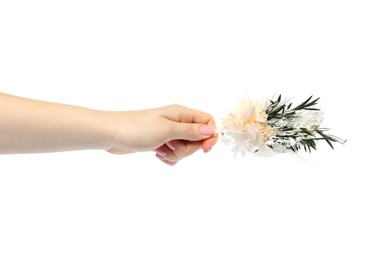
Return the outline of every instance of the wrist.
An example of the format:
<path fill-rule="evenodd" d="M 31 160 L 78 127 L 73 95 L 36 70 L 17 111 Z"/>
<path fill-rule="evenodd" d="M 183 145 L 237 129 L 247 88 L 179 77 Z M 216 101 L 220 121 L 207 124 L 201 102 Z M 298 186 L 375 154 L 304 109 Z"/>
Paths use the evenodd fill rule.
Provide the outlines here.
<path fill-rule="evenodd" d="M 96 124 L 97 126 L 96 135 L 98 136 L 97 147 L 95 148 L 105 150 L 112 153 L 118 154 L 122 154 L 139 151 L 133 146 L 136 142 L 138 134 L 137 133 L 137 128 L 133 128 L 135 124 L 134 119 L 136 112 L 132 111 L 95 111 L 97 114 L 97 120 Z"/>
<path fill-rule="evenodd" d="M 93 123 L 91 125 L 91 130 L 93 133 L 94 138 L 93 145 L 90 149 L 106 150 L 106 151 L 112 148 L 114 141 L 114 127 L 112 118 L 114 117 L 116 112 L 96 110 L 92 110 L 91 112 L 94 119 Z"/>

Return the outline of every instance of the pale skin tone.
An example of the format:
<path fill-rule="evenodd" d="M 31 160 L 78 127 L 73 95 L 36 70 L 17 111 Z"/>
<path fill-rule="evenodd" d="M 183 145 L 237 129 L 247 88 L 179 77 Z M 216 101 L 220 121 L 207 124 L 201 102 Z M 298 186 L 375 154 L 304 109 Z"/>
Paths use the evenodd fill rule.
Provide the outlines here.
<path fill-rule="evenodd" d="M 207 113 L 178 105 L 174 105 L 146 110 L 130 111 L 103 111 L 68 105 L 28 99 L 0 93 L 0 154 L 37 153 L 98 149 L 105 150 L 114 154 L 124 154 L 145 151 L 154 151 L 157 158 L 169 165 L 173 165 L 202 148 L 203 152 L 209 152 L 218 140 L 214 135 L 215 127 L 214 119 Z"/>

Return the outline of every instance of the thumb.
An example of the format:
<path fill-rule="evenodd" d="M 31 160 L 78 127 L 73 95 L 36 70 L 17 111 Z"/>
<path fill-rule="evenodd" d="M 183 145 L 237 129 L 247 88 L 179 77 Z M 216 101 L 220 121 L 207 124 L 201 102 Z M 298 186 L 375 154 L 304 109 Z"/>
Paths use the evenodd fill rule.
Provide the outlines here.
<path fill-rule="evenodd" d="M 175 123 L 172 130 L 173 139 L 179 139 L 192 141 L 196 141 L 205 139 L 209 138 L 214 135 L 215 131 L 214 127 L 209 125 L 192 123 Z"/>

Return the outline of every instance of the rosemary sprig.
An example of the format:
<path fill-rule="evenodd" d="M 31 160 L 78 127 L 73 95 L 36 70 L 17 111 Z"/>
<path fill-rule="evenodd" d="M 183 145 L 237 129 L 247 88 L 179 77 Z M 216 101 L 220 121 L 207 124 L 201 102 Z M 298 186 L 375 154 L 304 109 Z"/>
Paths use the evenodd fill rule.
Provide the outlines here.
<path fill-rule="evenodd" d="M 270 100 L 270 104 L 267 109 L 266 112 L 268 115 L 268 120 L 277 119 L 290 118 L 294 116 L 296 111 L 303 110 L 320 110 L 316 108 L 312 108 L 317 104 L 317 101 L 321 98 L 318 98 L 310 102 L 311 98 L 312 100 L 312 96 L 311 96 L 306 100 L 299 105 L 294 108 L 291 108 L 292 104 L 292 103 L 287 104 L 283 104 L 281 101 L 281 95 L 279 95 L 276 101 L 274 101 Z"/>
<path fill-rule="evenodd" d="M 344 144 L 346 141 L 332 135 L 327 134 L 324 132 L 330 129 L 319 128 L 319 125 L 311 125 L 310 128 L 306 127 L 294 127 L 295 121 L 301 116 L 300 111 L 316 111 L 320 112 L 319 108 L 314 108 L 320 98 L 313 99 L 313 96 L 311 96 L 300 104 L 294 107 L 293 108 L 292 103 L 284 103 L 280 94 L 276 100 L 270 100 L 270 103 L 266 111 L 268 124 L 275 130 L 276 135 L 270 138 L 270 140 L 267 145 L 272 149 L 276 149 L 282 147 L 286 150 L 290 150 L 296 152 L 303 148 L 305 151 L 310 152 L 317 149 L 316 142 L 319 141 L 325 141 L 334 150 L 334 143 L 339 143 Z"/>

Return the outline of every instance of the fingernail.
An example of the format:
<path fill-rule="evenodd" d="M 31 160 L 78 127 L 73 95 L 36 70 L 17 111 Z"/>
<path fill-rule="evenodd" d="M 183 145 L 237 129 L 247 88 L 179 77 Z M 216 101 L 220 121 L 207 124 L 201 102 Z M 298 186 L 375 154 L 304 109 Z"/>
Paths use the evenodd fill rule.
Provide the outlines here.
<path fill-rule="evenodd" d="M 211 126 L 207 125 L 204 125 L 200 127 L 200 133 L 203 135 L 211 136 L 214 135 L 215 131 L 215 128 Z"/>
<path fill-rule="evenodd" d="M 166 152 L 165 152 L 161 150 L 157 149 L 156 151 L 157 155 L 161 156 L 162 157 L 166 156 Z"/>
<path fill-rule="evenodd" d="M 166 144 L 171 150 L 175 150 L 176 148 L 173 142 L 169 141 L 171 142 L 167 142 Z"/>
<path fill-rule="evenodd" d="M 158 154 L 156 154 L 156 157 L 162 161 L 166 161 L 167 159 L 163 157 Z"/>

